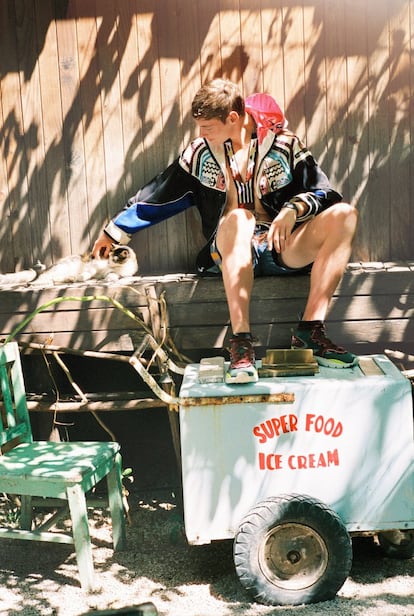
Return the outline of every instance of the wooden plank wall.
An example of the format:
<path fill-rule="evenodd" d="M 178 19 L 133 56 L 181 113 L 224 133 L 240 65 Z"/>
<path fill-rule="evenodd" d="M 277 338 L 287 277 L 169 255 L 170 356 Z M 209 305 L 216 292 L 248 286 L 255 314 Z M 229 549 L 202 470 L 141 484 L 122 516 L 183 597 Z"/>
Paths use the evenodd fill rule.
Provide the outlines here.
<path fill-rule="evenodd" d="M 291 128 L 303 137 L 337 187 L 359 208 L 361 222 L 355 244 L 353 261 L 411 260 L 413 256 L 411 195 L 413 186 L 412 128 L 413 97 L 412 24 L 413 0 L 211 0 L 202 3 L 191 0 L 5 0 L 0 3 L 0 220 L 0 273 L 31 266 L 38 259 L 48 265 L 65 255 L 87 251 L 107 218 L 117 212 L 140 185 L 168 164 L 195 133 L 189 111 L 192 97 L 202 82 L 218 75 L 239 82 L 246 94 L 261 90 L 271 92 L 285 109 Z M 196 211 L 190 211 L 133 238 L 143 273 L 192 271 L 195 253 L 202 240 Z"/>

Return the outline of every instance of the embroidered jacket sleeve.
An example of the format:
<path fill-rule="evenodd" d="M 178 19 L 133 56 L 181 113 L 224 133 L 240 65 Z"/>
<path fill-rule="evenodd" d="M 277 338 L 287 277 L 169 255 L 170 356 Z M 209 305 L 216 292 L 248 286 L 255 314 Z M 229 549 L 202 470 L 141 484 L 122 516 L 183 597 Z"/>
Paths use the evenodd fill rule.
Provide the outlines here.
<path fill-rule="evenodd" d="M 298 224 L 315 216 L 332 205 L 342 200 L 342 195 L 333 189 L 326 175 L 319 166 L 310 152 L 296 135 L 283 133 L 275 138 L 273 148 L 283 160 L 286 169 L 285 179 L 275 190 L 263 195 L 263 204 L 277 214 L 286 202 L 305 205 L 305 213 L 297 219 Z"/>
<path fill-rule="evenodd" d="M 132 234 L 165 220 L 196 205 L 200 212 L 204 234 L 208 239 L 214 230 L 221 210 L 225 201 L 223 182 L 220 178 L 221 172 L 219 165 L 215 162 L 203 139 L 197 139 L 165 170 L 140 189 L 136 195 L 129 199 L 124 209 L 113 218 L 105 228 L 105 232 L 117 243 L 127 244 L 131 238 Z"/>
<path fill-rule="evenodd" d="M 170 166 L 139 190 L 137 194 L 129 199 L 124 209 L 111 220 L 105 228 L 105 232 L 117 243 L 127 244 L 134 233 L 167 219 L 185 210 L 194 205 L 194 193 L 197 187 L 195 179 L 185 172 L 180 165 L 177 158 Z"/>

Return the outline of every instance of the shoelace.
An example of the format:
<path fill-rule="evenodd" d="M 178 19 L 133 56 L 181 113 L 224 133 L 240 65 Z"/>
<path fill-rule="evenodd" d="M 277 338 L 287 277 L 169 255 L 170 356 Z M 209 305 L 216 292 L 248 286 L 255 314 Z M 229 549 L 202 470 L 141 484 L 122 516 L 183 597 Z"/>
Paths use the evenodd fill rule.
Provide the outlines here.
<path fill-rule="evenodd" d="M 231 339 L 231 346 L 229 349 L 231 361 L 231 364 L 237 364 L 242 362 L 249 363 L 253 363 L 253 350 L 252 345 L 250 341 L 245 339 Z"/>

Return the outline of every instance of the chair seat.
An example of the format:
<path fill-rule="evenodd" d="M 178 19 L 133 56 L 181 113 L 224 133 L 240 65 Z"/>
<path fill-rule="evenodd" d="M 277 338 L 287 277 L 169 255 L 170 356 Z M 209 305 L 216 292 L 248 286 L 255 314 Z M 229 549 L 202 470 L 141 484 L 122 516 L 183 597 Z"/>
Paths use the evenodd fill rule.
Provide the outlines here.
<path fill-rule="evenodd" d="M 104 478 L 112 467 L 115 454 L 119 451 L 120 445 L 115 442 L 60 442 L 37 441 L 30 443 L 22 443 L 0 457 L 0 491 L 38 496 L 61 498 L 66 498 L 66 490 L 69 486 L 80 484 L 85 492 L 92 488 L 99 481 Z"/>

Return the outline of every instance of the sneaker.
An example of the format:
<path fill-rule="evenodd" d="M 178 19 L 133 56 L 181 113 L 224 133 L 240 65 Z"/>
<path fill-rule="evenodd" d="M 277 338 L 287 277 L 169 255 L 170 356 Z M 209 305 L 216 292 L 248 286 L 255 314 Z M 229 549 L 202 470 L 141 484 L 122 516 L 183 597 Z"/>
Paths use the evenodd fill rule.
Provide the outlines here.
<path fill-rule="evenodd" d="M 258 374 L 255 365 L 255 355 L 253 347 L 253 341 L 251 337 L 244 337 L 246 336 L 235 336 L 230 339 L 230 346 L 229 350 L 230 354 L 230 364 L 225 376 L 225 383 L 241 383 L 258 382 Z"/>
<path fill-rule="evenodd" d="M 323 321 L 310 321 L 308 322 L 300 322 L 296 330 L 292 335 L 291 347 L 298 349 L 311 348 L 319 365 L 332 368 L 349 368 L 358 365 L 359 361 L 358 357 L 333 343 L 326 335 Z"/>

